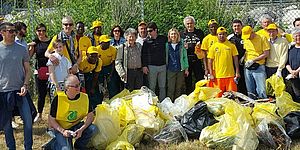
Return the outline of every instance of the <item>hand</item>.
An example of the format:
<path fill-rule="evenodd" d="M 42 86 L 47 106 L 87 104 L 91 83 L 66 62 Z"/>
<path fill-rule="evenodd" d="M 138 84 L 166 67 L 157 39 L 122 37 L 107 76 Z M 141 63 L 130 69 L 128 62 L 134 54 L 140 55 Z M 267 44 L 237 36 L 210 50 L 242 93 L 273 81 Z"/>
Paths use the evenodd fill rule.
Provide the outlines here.
<path fill-rule="evenodd" d="M 66 137 L 71 137 L 71 132 L 73 131 L 68 130 L 64 130 L 63 132 L 63 136 Z"/>
<path fill-rule="evenodd" d="M 125 73 L 122 77 L 121 75 L 121 80 L 125 82 L 127 79 L 127 75 Z"/>
<path fill-rule="evenodd" d="M 26 85 L 23 85 L 20 90 L 20 92 L 16 93 L 20 96 L 25 96 L 27 92 L 27 88 Z"/>
<path fill-rule="evenodd" d="M 237 72 L 235 76 L 236 78 L 240 78 L 240 73 Z"/>
<path fill-rule="evenodd" d="M 276 74 L 277 77 L 282 77 L 282 75 L 281 71 L 277 71 Z"/>
<path fill-rule="evenodd" d="M 216 80 L 215 79 L 214 75 L 210 74 L 208 78 L 212 81 Z"/>
<path fill-rule="evenodd" d="M 291 74 L 295 77 L 299 76 L 298 75 L 298 72 L 296 70 L 292 70 Z"/>
<path fill-rule="evenodd" d="M 143 67 L 143 72 L 144 74 L 148 74 L 149 72 L 148 68 L 147 67 Z"/>
<path fill-rule="evenodd" d="M 184 48 L 188 49 L 188 45 L 185 41 L 184 44 Z"/>
<path fill-rule="evenodd" d="M 82 136 L 83 129 L 81 128 L 75 131 L 75 133 L 76 136 L 75 137 L 76 140 Z"/>
<path fill-rule="evenodd" d="M 253 60 L 250 60 L 245 63 L 245 67 L 248 68 L 255 63 Z"/>
<path fill-rule="evenodd" d="M 49 55 L 49 59 L 53 64 L 54 65 L 58 65 L 59 63 L 58 57 L 57 59 L 54 55 L 50 54 L 52 55 Z"/>
<path fill-rule="evenodd" d="M 184 74 L 186 78 L 189 74 L 189 71 L 187 70 L 185 70 Z"/>
<path fill-rule="evenodd" d="M 35 46 L 37 44 L 35 42 L 31 42 L 26 45 L 30 46 Z"/>
<path fill-rule="evenodd" d="M 205 74 L 203 75 L 208 76 L 209 72 L 206 68 L 205 73 Z"/>
<path fill-rule="evenodd" d="M 70 73 L 72 74 L 76 74 L 78 70 L 78 66 L 79 65 L 75 64 L 71 67 Z"/>

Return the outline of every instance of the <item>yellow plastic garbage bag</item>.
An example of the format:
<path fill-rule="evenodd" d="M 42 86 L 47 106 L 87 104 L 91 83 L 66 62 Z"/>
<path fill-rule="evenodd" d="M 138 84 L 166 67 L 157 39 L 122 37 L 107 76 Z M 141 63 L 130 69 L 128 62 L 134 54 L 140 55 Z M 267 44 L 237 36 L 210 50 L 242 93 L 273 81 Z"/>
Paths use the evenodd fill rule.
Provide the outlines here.
<path fill-rule="evenodd" d="M 227 100 L 226 102 L 222 104 L 225 110 L 225 114 L 218 117 L 217 119 L 219 122 L 211 126 L 209 126 L 203 129 L 200 135 L 200 142 L 204 143 L 207 147 L 211 148 L 220 149 L 233 149 L 231 148 L 240 149 L 255 150 L 257 147 L 259 142 L 255 133 L 255 131 L 251 126 L 253 122 L 251 118 L 249 109 L 242 106 L 231 100 Z"/>
<path fill-rule="evenodd" d="M 300 111 L 300 104 L 296 102 L 295 103 L 292 99 L 292 96 L 288 93 L 284 91 L 281 96 L 277 97 L 276 98 L 276 105 L 278 109 L 278 113 L 281 117 L 285 117 L 286 115 L 292 111 Z"/>
<path fill-rule="evenodd" d="M 197 102 L 201 100 L 203 101 L 216 97 L 221 91 L 220 89 L 216 88 L 209 87 L 205 87 L 205 85 L 210 81 L 208 80 L 201 80 L 197 82 L 195 86 L 195 90 L 189 95 L 189 97 L 192 101 L 192 104 L 196 104 Z"/>
<path fill-rule="evenodd" d="M 118 141 L 119 140 L 112 142 L 108 147 L 107 145 L 106 150 L 135 150 L 134 146 L 129 143 L 125 141 Z"/>
<path fill-rule="evenodd" d="M 94 122 L 94 124 L 98 127 L 99 131 L 96 136 L 95 135 L 92 139 L 93 146 L 98 149 L 105 149 L 107 145 L 116 140 L 121 133 L 120 124 L 120 120 L 118 111 L 107 104 L 105 103 L 103 104 L 101 104 L 96 107 L 96 116 Z"/>
<path fill-rule="evenodd" d="M 131 106 L 128 104 L 132 101 L 129 101 L 121 100 L 121 107 L 120 105 L 119 110 L 120 124 L 121 128 L 128 126 L 126 125 L 128 124 L 132 122 L 132 124 L 135 120 L 135 116 Z"/>
<path fill-rule="evenodd" d="M 277 108 L 275 104 L 271 103 L 255 103 L 252 114 L 251 114 L 255 123 L 256 126 L 264 119 L 272 120 L 277 122 L 281 124 L 281 125 L 285 125 L 283 123 L 282 117 L 281 119 L 276 113 L 276 110 Z"/>
<path fill-rule="evenodd" d="M 285 89 L 285 85 L 282 77 L 279 77 L 275 74 L 274 73 L 271 77 L 266 80 L 266 89 L 267 95 L 275 96 L 273 95 L 277 96 L 276 97 L 281 95 L 282 93 Z"/>
<path fill-rule="evenodd" d="M 114 100 L 118 98 L 124 98 L 126 96 L 130 95 L 130 91 L 127 89 L 122 90 L 120 93 L 119 93 L 110 99 L 109 100 L 105 100 L 105 102 L 109 104 Z"/>
<path fill-rule="evenodd" d="M 139 143 L 143 136 L 143 135 L 145 128 L 143 126 L 136 124 L 131 124 L 127 126 L 126 127 L 123 131 L 121 135 L 118 139 L 120 141 L 126 141 L 133 145 L 136 145 L 134 144 Z"/>

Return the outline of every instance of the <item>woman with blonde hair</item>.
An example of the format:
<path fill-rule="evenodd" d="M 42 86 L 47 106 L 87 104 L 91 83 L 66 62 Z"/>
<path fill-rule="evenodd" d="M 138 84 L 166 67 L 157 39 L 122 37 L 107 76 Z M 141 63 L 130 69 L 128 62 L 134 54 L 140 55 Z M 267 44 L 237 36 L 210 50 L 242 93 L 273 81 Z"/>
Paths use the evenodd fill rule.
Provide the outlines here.
<path fill-rule="evenodd" d="M 173 28 L 169 30 L 168 35 L 168 41 L 166 44 L 166 51 L 167 79 L 167 96 L 170 97 L 174 102 L 174 99 L 181 95 L 181 94 L 183 90 L 182 89 L 184 86 L 184 76 L 188 76 L 189 73 L 188 70 L 189 65 L 188 64 L 187 51 L 185 47 L 184 48 L 184 43 L 182 39 L 181 41 L 180 35 L 177 29 Z"/>

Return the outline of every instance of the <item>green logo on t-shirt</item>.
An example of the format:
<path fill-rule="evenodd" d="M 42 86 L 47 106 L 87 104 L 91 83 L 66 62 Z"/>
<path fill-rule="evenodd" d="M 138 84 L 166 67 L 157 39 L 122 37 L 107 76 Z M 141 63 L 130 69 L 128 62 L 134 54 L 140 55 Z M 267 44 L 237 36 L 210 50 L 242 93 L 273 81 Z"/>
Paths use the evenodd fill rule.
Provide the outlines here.
<path fill-rule="evenodd" d="M 70 121 L 76 120 L 77 118 L 77 113 L 79 112 L 75 111 L 70 111 L 69 110 L 67 119 Z"/>

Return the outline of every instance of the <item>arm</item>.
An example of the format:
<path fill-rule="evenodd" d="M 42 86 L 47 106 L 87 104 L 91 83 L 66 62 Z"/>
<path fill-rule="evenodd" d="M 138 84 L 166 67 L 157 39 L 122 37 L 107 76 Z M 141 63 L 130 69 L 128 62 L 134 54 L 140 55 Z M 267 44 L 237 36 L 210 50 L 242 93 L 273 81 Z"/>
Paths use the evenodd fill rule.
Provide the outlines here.
<path fill-rule="evenodd" d="M 207 51 L 205 50 L 202 51 L 204 52 L 203 63 L 205 71 L 205 74 L 206 76 L 209 72 L 208 63 L 207 55 Z"/>
<path fill-rule="evenodd" d="M 29 54 L 30 58 L 34 55 L 35 51 L 35 47 L 36 43 L 34 42 L 32 42 L 28 44 L 29 48 Z"/>
<path fill-rule="evenodd" d="M 55 118 L 53 118 L 53 117 L 49 115 L 48 118 L 48 122 L 49 126 L 53 128 L 57 131 L 61 133 L 64 137 L 70 137 L 71 135 L 70 136 L 70 131 L 63 128 L 56 122 Z"/>
<path fill-rule="evenodd" d="M 149 56 L 147 48 L 147 43 L 145 40 L 144 43 L 142 47 L 142 57 L 141 55 L 142 59 L 141 57 L 142 62 L 143 72 L 144 74 L 148 74 L 149 73 L 148 66 L 148 56 L 149 58 L 148 54 Z"/>
<path fill-rule="evenodd" d="M 20 93 L 17 93 L 21 96 L 25 96 L 27 92 L 27 86 L 29 85 L 30 73 L 30 63 L 26 61 L 23 62 L 23 63 L 25 74 L 24 84 L 23 85 L 20 90 Z"/>
<path fill-rule="evenodd" d="M 56 90 L 60 90 L 59 86 L 58 85 L 58 81 L 57 83 L 55 72 L 55 67 L 53 65 L 49 65 L 48 68 L 49 72 L 49 76 L 51 80 L 54 84 L 56 86 Z"/>
<path fill-rule="evenodd" d="M 214 78 L 212 66 L 214 60 L 212 59 L 208 59 L 208 68 L 210 76 L 210 80 L 214 80 Z"/>
<path fill-rule="evenodd" d="M 237 56 L 233 56 L 234 63 L 236 71 L 236 75 L 235 75 L 238 79 L 240 76 L 239 63 L 238 56 L 236 55 Z"/>
<path fill-rule="evenodd" d="M 88 112 L 87 118 L 83 125 L 83 127 L 82 125 L 80 129 L 79 127 L 79 129 L 75 131 L 76 136 L 75 139 L 77 139 L 81 137 L 83 131 L 93 122 L 94 118 L 94 114 L 95 113 L 91 112 L 89 114 Z"/>
<path fill-rule="evenodd" d="M 286 41 L 284 45 L 282 48 L 283 49 L 279 49 L 281 50 L 279 64 L 277 71 L 278 73 L 280 70 L 280 73 L 285 66 L 288 59 L 288 44 Z"/>
<path fill-rule="evenodd" d="M 269 50 L 265 50 L 267 51 L 263 51 L 265 52 L 252 60 L 255 62 L 256 62 L 263 59 L 267 58 L 269 55 Z"/>
<path fill-rule="evenodd" d="M 123 45 L 118 48 L 116 59 L 115 62 L 115 68 L 122 80 L 124 81 L 125 80 L 124 76 L 125 78 L 126 74 L 122 64 L 123 63 L 123 59 L 124 49 Z"/>

